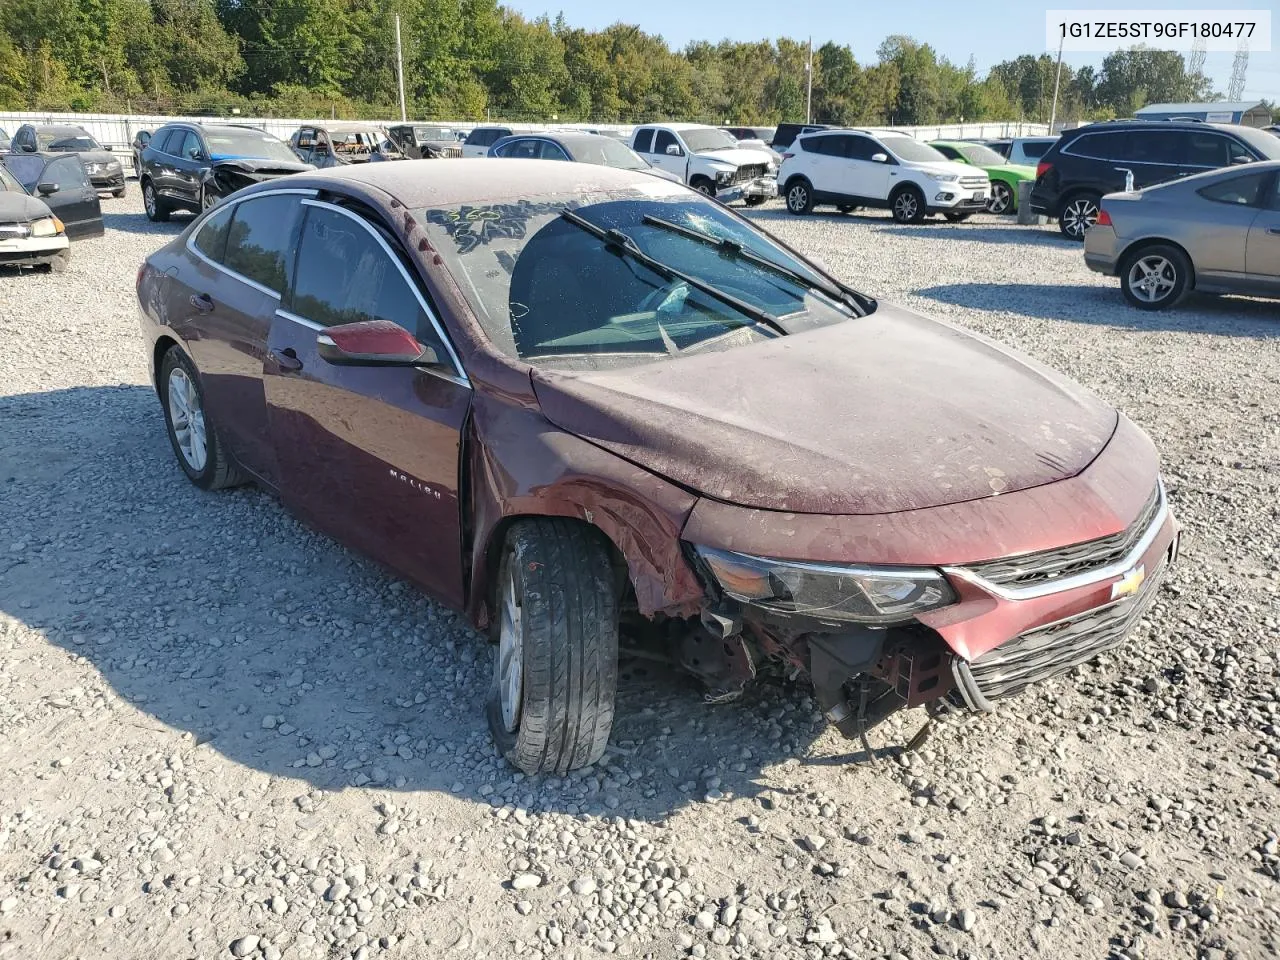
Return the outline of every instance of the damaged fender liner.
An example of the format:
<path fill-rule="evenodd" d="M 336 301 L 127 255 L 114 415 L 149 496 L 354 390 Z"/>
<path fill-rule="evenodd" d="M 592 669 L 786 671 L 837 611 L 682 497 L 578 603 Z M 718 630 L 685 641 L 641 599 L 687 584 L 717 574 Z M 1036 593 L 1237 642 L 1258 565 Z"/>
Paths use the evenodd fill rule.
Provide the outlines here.
<path fill-rule="evenodd" d="M 293 163 L 276 160 L 244 158 L 230 158 L 213 162 L 204 177 L 205 184 L 212 183 L 218 196 L 224 196 L 250 185 L 314 169 L 311 165 L 301 162 Z"/>

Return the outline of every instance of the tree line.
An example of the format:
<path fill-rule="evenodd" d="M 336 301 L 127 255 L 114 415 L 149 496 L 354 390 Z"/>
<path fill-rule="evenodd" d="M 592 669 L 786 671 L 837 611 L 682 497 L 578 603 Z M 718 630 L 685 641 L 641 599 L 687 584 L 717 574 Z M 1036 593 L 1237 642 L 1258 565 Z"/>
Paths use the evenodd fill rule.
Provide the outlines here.
<path fill-rule="evenodd" d="M 624 122 L 670 118 L 745 125 L 804 119 L 809 92 L 807 41 L 788 38 L 755 42 L 696 42 L 674 51 L 661 37 L 620 22 L 598 32 L 571 26 L 562 17 L 528 19 L 492 0 L 4 0 L 0 5 L 0 109 L 102 112 L 225 114 L 237 109 L 246 115 L 398 117 L 394 17 L 401 16 L 406 97 L 411 118 Z M 848 46 L 829 40 L 813 50 L 812 110 L 815 121 L 845 124 L 910 125 L 989 120 L 1048 121 L 1056 74 L 1054 57 L 1022 54 L 979 75 L 972 59 L 962 66 L 906 35 L 885 38 L 873 63 L 859 63 Z M 1211 84 L 1176 53 L 1138 49 L 1112 53 L 1099 69 L 1062 67 L 1057 118 L 1070 121 L 1126 116 L 1147 102 L 1194 100 L 1213 95 Z"/>

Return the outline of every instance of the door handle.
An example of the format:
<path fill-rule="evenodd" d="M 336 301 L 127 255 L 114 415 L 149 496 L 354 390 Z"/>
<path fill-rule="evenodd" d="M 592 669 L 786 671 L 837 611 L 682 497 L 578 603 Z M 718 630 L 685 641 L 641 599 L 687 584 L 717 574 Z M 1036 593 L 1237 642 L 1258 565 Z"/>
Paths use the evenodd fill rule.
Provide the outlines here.
<path fill-rule="evenodd" d="M 296 351 L 292 348 L 276 349 L 274 348 L 270 350 L 269 355 L 274 362 L 279 366 L 282 371 L 290 372 L 294 372 L 302 369 L 303 365 L 302 361 L 296 356 Z"/>
<path fill-rule="evenodd" d="M 189 299 L 190 304 L 198 311 L 202 313 L 208 313 L 213 311 L 214 307 L 214 303 L 208 294 L 201 293 L 199 294 L 193 294 Z"/>

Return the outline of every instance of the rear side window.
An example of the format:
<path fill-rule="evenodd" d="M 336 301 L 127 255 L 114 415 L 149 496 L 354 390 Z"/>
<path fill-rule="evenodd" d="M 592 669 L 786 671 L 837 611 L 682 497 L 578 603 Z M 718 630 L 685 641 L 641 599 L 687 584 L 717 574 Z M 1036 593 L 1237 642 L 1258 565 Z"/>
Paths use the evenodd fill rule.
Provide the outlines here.
<path fill-rule="evenodd" d="M 82 164 L 78 157 L 65 157 L 54 160 L 47 165 L 42 176 L 42 181 L 56 183 L 62 191 L 66 191 L 82 189 L 90 185 Z"/>
<path fill-rule="evenodd" d="M 1053 145 L 1053 141 L 1031 141 L 1022 144 L 1022 152 L 1027 158 L 1034 159 L 1038 159 L 1048 152 L 1049 148 Z M 1007 157 L 1010 151 L 1010 144 L 1003 144 L 994 148 Z"/>
<path fill-rule="evenodd" d="M 1260 206 L 1263 200 L 1263 189 L 1271 176 L 1266 171 L 1231 178 L 1205 187 L 1197 191 L 1200 196 L 1215 202 L 1246 206 Z"/>
<path fill-rule="evenodd" d="M 442 347 L 414 291 L 405 280 L 396 263 L 364 224 L 343 213 L 317 206 L 308 206 L 300 244 L 291 303 L 292 311 L 316 323 L 327 326 L 372 320 L 388 320 L 408 329 L 425 345 Z"/>
<path fill-rule="evenodd" d="M 795 140 L 804 152 L 822 155 L 835 156 L 840 154 L 836 136 L 808 136 Z"/>
<path fill-rule="evenodd" d="M 547 141 L 541 142 L 540 157 L 542 159 L 561 161 L 568 161 L 569 157 L 557 144 Z"/>
<path fill-rule="evenodd" d="M 524 139 L 510 142 L 503 148 L 502 155 L 508 158 L 537 159 L 540 155 L 540 144 L 536 141 Z"/>
<path fill-rule="evenodd" d="M 1126 139 L 1124 135 L 1113 133 L 1094 133 L 1082 135 L 1072 142 L 1065 152 L 1081 157 L 1106 160 L 1121 160 L 1125 152 Z"/>
<path fill-rule="evenodd" d="M 227 238 L 234 211 L 233 207 L 229 205 L 210 215 L 192 238 L 192 244 L 200 253 L 215 263 L 223 263 Z"/>
<path fill-rule="evenodd" d="M 274 292 L 284 291 L 286 272 L 286 256 L 290 245 L 298 202 L 296 196 L 280 195 L 246 200 L 236 205 L 228 235 L 223 263 L 230 269 Z"/>
<path fill-rule="evenodd" d="M 175 148 L 180 145 L 185 135 L 185 131 L 178 129 L 163 129 L 155 135 L 152 145 L 155 150 L 169 154 L 173 153 L 171 146 Z"/>

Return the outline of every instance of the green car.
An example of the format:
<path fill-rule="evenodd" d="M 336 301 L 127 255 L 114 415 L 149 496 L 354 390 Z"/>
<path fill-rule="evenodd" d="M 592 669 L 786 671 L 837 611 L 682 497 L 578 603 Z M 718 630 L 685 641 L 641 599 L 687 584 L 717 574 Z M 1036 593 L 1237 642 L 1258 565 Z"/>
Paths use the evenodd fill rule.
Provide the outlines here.
<path fill-rule="evenodd" d="M 1024 181 L 1035 181 L 1036 167 L 1010 164 L 998 153 L 985 145 L 970 142 L 938 140 L 929 144 L 951 160 L 975 166 L 985 171 L 991 180 L 991 198 L 988 204 L 988 211 L 997 214 L 1015 213 L 1017 206 L 1018 183 Z"/>

